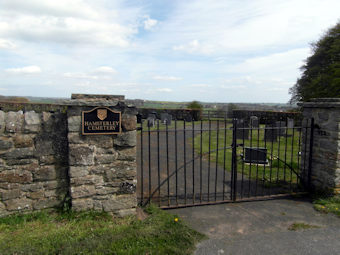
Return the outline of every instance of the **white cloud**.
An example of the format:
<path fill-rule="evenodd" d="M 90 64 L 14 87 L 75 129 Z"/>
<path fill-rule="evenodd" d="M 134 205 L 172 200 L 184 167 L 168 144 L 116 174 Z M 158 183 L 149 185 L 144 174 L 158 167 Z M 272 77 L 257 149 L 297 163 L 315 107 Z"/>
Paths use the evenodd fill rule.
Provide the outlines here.
<path fill-rule="evenodd" d="M 64 73 L 63 76 L 67 78 L 82 79 L 94 79 L 94 80 L 98 79 L 98 76 L 89 75 L 85 73 L 79 72 L 66 72 L 68 73 Z"/>
<path fill-rule="evenodd" d="M 194 40 L 186 44 L 182 45 L 173 46 L 173 50 L 178 51 L 183 51 L 189 53 L 196 53 L 205 54 L 209 54 L 213 52 L 213 46 L 209 45 L 204 45 L 200 44 L 198 40 Z"/>
<path fill-rule="evenodd" d="M 144 29 L 147 30 L 152 30 L 158 23 L 159 22 L 155 19 L 152 19 L 148 16 L 146 16 L 146 19 L 144 21 Z"/>
<path fill-rule="evenodd" d="M 158 75 L 153 77 L 154 80 L 167 81 L 178 81 L 184 79 L 180 77 L 170 76 L 162 76 Z"/>
<path fill-rule="evenodd" d="M 2 39 L 0 37 L 0 50 L 1 48 L 4 49 L 14 49 L 16 46 L 13 42 L 9 41 L 10 40 Z"/>
<path fill-rule="evenodd" d="M 103 66 L 96 68 L 94 71 L 97 73 L 110 74 L 114 74 L 118 73 L 114 68 L 107 66 Z"/>
<path fill-rule="evenodd" d="M 197 88 L 204 88 L 211 87 L 211 85 L 207 84 L 194 84 L 190 85 L 190 87 Z"/>
<path fill-rule="evenodd" d="M 130 46 L 130 37 L 138 32 L 131 18 L 131 23 L 125 22 L 125 17 L 121 18 L 120 15 L 124 15 L 124 11 L 118 15 L 116 11 L 105 9 L 103 6 L 91 4 L 81 0 L 72 0 L 74 1 L 62 0 L 57 1 L 51 0 L 46 0 L 42 1 L 34 0 L 12 0 L 5 3 L 0 11 L 0 36 L 16 40 L 21 40 L 33 42 L 44 42 L 70 44 L 125 47 Z"/>
<path fill-rule="evenodd" d="M 35 74 L 43 72 L 39 66 L 25 66 L 27 67 L 17 68 L 9 68 L 4 70 L 8 73 L 15 74 Z"/>
<path fill-rule="evenodd" d="M 172 89 L 168 88 L 159 88 L 155 90 L 158 92 L 167 92 L 168 93 L 174 91 Z"/>

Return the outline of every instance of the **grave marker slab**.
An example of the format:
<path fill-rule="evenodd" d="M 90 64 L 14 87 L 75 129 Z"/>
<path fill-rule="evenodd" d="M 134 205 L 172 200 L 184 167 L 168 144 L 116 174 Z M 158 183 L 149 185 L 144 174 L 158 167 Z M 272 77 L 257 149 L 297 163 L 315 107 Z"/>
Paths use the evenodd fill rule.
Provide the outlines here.
<path fill-rule="evenodd" d="M 267 164 L 267 150 L 266 148 L 254 147 L 245 147 L 244 150 L 245 155 L 244 156 L 243 161 L 246 163 L 263 164 Z"/>

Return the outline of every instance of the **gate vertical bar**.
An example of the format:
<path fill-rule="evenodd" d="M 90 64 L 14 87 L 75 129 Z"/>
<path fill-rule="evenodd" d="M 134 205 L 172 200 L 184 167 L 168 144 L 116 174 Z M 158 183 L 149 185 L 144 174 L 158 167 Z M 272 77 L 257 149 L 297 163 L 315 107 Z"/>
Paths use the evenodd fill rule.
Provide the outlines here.
<path fill-rule="evenodd" d="M 207 182 L 208 180 L 207 186 L 208 192 L 207 196 L 208 194 L 208 203 L 210 200 L 210 172 L 211 158 L 211 154 L 210 156 L 211 150 L 211 121 L 209 118 L 209 131 L 208 129 L 209 137 L 209 144 L 208 165 L 208 175 Z"/>
<path fill-rule="evenodd" d="M 194 157 L 195 149 L 194 132 L 195 128 L 194 123 L 194 119 L 192 122 L 192 186 L 193 184 L 192 190 L 193 194 L 193 198 L 192 201 L 194 205 L 195 202 L 195 170 Z"/>
<path fill-rule="evenodd" d="M 168 122 L 166 122 L 166 161 L 167 177 L 167 192 L 168 202 L 168 206 L 170 206 L 170 184 L 169 167 L 169 147 L 168 130 Z"/>
<path fill-rule="evenodd" d="M 184 193 L 185 204 L 187 204 L 187 187 L 186 170 L 186 123 L 184 118 L 183 123 L 183 137 L 184 153 L 184 189 L 185 195 Z"/>
<path fill-rule="evenodd" d="M 200 203 L 202 203 L 202 144 L 203 140 L 202 142 L 203 132 L 203 121 L 201 118 L 200 133 Z"/>
<path fill-rule="evenodd" d="M 151 181 L 152 183 L 151 178 L 151 134 L 150 127 L 148 124 L 148 162 L 149 160 L 148 164 L 149 168 L 148 170 L 149 176 L 148 175 L 149 179 L 149 198 L 151 198 Z"/>
<path fill-rule="evenodd" d="M 160 136 L 159 123 L 159 119 L 157 122 L 157 160 L 158 176 L 158 192 L 159 200 L 158 198 L 159 202 L 159 205 L 161 205 L 161 195 L 160 178 L 160 148 L 159 150 L 160 144 L 160 139 L 159 134 Z"/>
<path fill-rule="evenodd" d="M 214 198 L 216 202 L 217 200 L 217 183 L 218 167 L 218 157 L 219 153 L 218 155 L 219 145 L 219 120 L 217 120 L 217 126 L 216 130 L 217 134 L 216 139 L 216 157 L 215 174 L 215 193 Z"/>
<path fill-rule="evenodd" d="M 140 148 L 141 152 L 140 151 L 141 155 L 141 199 L 140 204 L 143 205 L 144 191 L 144 180 L 143 157 L 143 119 L 141 122 L 140 134 L 141 140 Z"/>
<path fill-rule="evenodd" d="M 178 206 L 178 166 L 177 149 L 177 117 L 175 120 L 175 182 L 176 188 L 175 186 L 176 199 L 176 203 Z"/>
<path fill-rule="evenodd" d="M 226 147 L 227 131 L 227 125 L 226 114 L 224 117 L 224 141 L 223 158 L 223 179 L 222 183 L 223 187 L 223 202 L 225 199 L 225 174 L 226 168 L 225 170 L 226 158 Z"/>
<path fill-rule="evenodd" d="M 307 185 L 308 189 L 311 189 L 311 182 L 312 164 L 313 151 L 314 135 L 314 118 L 311 119 L 310 130 L 310 143 L 309 152 L 308 169 L 308 181 Z"/>
<path fill-rule="evenodd" d="M 232 151 L 232 178 L 232 184 L 233 182 L 232 188 L 233 192 L 232 193 L 232 200 L 235 201 L 236 201 L 237 183 L 237 133 L 236 135 L 237 130 L 237 126 L 236 119 L 234 119 L 233 124 L 233 132 Z"/>

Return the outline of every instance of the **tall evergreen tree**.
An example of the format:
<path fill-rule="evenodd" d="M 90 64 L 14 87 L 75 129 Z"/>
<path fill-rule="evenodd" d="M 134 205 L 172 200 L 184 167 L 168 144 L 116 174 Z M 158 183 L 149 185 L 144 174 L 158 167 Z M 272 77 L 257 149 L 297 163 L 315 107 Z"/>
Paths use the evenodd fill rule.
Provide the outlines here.
<path fill-rule="evenodd" d="M 340 21 L 335 26 L 330 29 L 322 36 L 320 40 L 312 45 L 313 54 L 307 58 L 306 63 L 301 68 L 302 74 L 294 86 L 290 88 L 291 102 L 303 101 L 307 101 L 313 98 L 320 98 L 325 97 L 334 98 L 340 98 Z"/>

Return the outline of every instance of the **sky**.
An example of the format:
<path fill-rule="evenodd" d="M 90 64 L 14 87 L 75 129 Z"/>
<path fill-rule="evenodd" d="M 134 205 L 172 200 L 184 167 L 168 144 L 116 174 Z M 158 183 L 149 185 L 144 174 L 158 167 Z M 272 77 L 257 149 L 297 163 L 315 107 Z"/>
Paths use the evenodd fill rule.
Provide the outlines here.
<path fill-rule="evenodd" d="M 52 97 L 70 97 L 72 93 L 83 93 L 124 95 L 130 99 L 143 99 L 165 101 L 242 102 L 267 103 L 285 103 L 290 99 L 289 88 L 293 86 L 301 73 L 299 69 L 311 53 L 311 43 L 316 42 L 326 31 L 340 20 L 340 0 L 144 0 L 0 0 L 0 95 Z"/>

